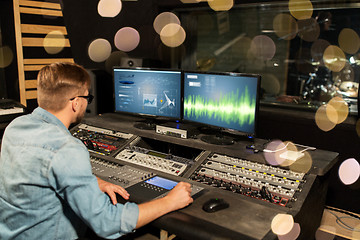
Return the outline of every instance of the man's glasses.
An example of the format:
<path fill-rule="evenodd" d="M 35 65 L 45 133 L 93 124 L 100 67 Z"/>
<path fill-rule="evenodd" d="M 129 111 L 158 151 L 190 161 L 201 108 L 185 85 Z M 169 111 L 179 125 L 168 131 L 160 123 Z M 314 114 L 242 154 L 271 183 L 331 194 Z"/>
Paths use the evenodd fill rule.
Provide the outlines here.
<path fill-rule="evenodd" d="M 77 97 L 79 97 L 87 99 L 89 105 L 91 103 L 94 98 L 94 96 L 89 93 L 89 95 L 85 96 L 77 96 L 70 99 L 71 102 L 73 100 Z"/>

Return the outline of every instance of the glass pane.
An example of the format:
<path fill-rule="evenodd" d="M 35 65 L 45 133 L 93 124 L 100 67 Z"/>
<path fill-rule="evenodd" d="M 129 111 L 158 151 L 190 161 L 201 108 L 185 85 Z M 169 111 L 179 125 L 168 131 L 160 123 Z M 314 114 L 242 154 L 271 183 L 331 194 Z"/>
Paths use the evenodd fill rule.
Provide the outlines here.
<path fill-rule="evenodd" d="M 193 8 L 177 10 L 177 14 L 181 16 L 181 21 L 187 33 L 186 54 L 185 60 L 181 64 L 183 69 L 207 71 L 225 71 L 247 73 L 256 73 L 262 75 L 262 104 L 286 106 L 304 109 L 315 109 L 336 97 L 342 97 L 350 107 L 350 113 L 356 113 L 359 82 L 359 51 L 360 43 L 359 34 L 360 18 L 358 17 L 359 3 L 335 3 L 331 1 L 316 2 L 302 1 L 300 5 L 293 1 L 289 2 L 275 2 L 259 4 L 237 4 L 227 11 L 216 11 L 204 5 Z"/>

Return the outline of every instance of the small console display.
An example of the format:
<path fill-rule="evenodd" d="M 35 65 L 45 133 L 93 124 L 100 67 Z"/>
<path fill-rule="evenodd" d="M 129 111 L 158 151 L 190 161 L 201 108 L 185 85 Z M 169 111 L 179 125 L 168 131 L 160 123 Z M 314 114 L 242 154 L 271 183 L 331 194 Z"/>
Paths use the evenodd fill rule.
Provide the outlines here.
<path fill-rule="evenodd" d="M 149 179 L 145 181 L 146 183 L 169 190 L 173 189 L 177 184 L 177 182 L 170 180 L 157 176 L 154 177 Z"/>

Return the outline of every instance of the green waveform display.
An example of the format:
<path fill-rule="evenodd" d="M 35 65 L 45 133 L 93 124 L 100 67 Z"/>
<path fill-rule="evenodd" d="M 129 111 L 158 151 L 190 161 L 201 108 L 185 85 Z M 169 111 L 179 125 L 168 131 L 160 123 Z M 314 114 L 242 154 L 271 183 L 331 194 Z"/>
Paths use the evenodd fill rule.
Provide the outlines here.
<path fill-rule="evenodd" d="M 229 124 L 237 123 L 241 126 L 244 124 L 253 124 L 255 120 L 255 116 L 256 98 L 249 95 L 248 89 L 246 86 L 245 89 L 240 96 L 240 92 L 238 88 L 235 92 L 232 92 L 225 94 L 220 93 L 219 100 L 207 99 L 199 95 L 191 95 L 185 96 L 184 103 L 184 114 L 187 118 L 192 119 L 195 117 L 196 119 L 201 118 L 206 118 L 210 119 L 215 120 Z"/>

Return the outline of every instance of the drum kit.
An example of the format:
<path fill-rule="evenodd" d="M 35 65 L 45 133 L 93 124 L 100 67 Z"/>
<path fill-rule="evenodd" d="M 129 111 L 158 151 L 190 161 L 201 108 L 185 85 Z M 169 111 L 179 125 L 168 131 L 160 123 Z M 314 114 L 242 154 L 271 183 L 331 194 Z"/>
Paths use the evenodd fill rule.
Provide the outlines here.
<path fill-rule="evenodd" d="M 300 90 L 300 94 L 304 102 L 313 103 L 323 103 L 327 102 L 334 97 L 342 97 L 344 100 L 349 99 L 356 99 L 358 96 L 359 83 L 354 81 L 354 72 L 350 64 L 346 65 L 342 71 L 338 73 L 332 72 L 325 67 L 320 66 L 315 68 L 315 72 L 309 73 L 309 77 L 301 82 Z"/>

